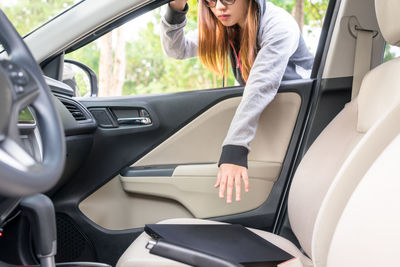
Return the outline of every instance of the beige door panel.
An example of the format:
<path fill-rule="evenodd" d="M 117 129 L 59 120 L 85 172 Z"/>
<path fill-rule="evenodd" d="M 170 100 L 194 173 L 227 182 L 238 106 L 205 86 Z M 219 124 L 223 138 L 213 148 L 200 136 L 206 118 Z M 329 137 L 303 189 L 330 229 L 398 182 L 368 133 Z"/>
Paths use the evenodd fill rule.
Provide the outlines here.
<path fill-rule="evenodd" d="M 148 223 L 155 223 L 161 220 L 172 218 L 192 218 L 193 216 L 189 211 L 180 204 L 172 200 L 159 197 L 143 195 L 125 192 L 122 188 L 119 176 L 117 176 L 102 187 L 79 204 L 79 210 L 92 221 L 103 228 L 111 230 L 121 230 L 142 227 Z"/>
<path fill-rule="evenodd" d="M 279 174 L 282 164 L 273 163 L 249 162 L 249 176 L 251 189 L 251 193 L 243 193 L 242 200 L 231 204 L 227 205 L 224 199 L 218 199 L 218 189 L 214 188 L 218 169 L 217 164 L 208 164 L 184 166 L 178 166 L 171 177 L 121 177 L 122 186 L 125 191 L 128 192 L 162 197 L 175 200 L 181 204 L 186 208 L 197 218 L 207 218 L 239 213 L 251 210 L 256 208 L 265 202 Z M 242 183 L 242 193 L 244 191 Z"/>
<path fill-rule="evenodd" d="M 256 136 L 251 145 L 252 149 L 249 155 L 250 192 L 243 195 L 242 201 L 228 205 L 223 200 L 218 198 L 218 190 L 213 187 L 216 178 L 217 168 L 215 164 L 219 159 L 222 144 L 241 97 L 231 98 L 218 103 L 200 115 L 132 165 L 133 167 L 155 165 L 181 165 L 174 171 L 173 178 L 157 177 L 144 177 L 140 178 L 116 177 L 80 203 L 79 208 L 92 221 L 105 228 L 115 230 L 142 227 L 147 223 L 155 223 L 163 219 L 181 217 L 190 217 L 205 218 L 233 214 L 257 208 L 267 199 L 273 185 L 279 174 L 297 118 L 301 103 L 301 97 L 296 93 L 292 92 L 278 93 L 274 100 L 261 115 Z"/>
<path fill-rule="evenodd" d="M 221 146 L 237 107 L 240 103 L 241 97 L 236 97 L 225 100 L 215 105 L 199 116 L 172 136 L 136 162 L 133 166 L 161 165 L 170 164 L 212 163 L 218 161 L 221 151 Z M 277 162 L 282 163 L 294 128 L 300 107 L 301 101 L 301 97 L 296 93 L 288 92 L 290 93 L 279 93 L 261 115 L 256 136 L 251 145 L 252 150 L 249 155 L 249 160 L 265 162 Z"/>

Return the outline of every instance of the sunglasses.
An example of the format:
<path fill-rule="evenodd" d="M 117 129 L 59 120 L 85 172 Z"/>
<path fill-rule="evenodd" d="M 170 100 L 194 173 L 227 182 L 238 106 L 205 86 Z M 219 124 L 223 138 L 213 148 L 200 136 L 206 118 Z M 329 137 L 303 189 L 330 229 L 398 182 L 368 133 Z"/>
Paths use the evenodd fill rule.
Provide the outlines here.
<path fill-rule="evenodd" d="M 216 5 L 218 0 L 209 0 L 205 0 L 206 6 L 210 8 L 214 8 Z M 232 5 L 234 4 L 236 0 L 219 0 L 224 6 Z"/>

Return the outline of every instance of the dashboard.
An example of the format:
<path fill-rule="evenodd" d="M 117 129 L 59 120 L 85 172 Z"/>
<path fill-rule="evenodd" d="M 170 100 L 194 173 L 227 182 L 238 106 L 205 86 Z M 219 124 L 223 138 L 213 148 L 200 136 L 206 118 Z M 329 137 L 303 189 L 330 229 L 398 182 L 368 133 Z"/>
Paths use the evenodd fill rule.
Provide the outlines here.
<path fill-rule="evenodd" d="M 63 125 L 66 136 L 89 133 L 93 132 L 96 129 L 97 125 L 95 120 L 91 113 L 81 104 L 73 98 L 73 89 L 64 83 L 45 76 L 45 80 L 53 94 L 54 103 Z M 32 129 L 37 127 L 33 111 L 29 108 L 26 108 L 20 112 L 18 120 L 19 128 L 22 129 Z"/>
<path fill-rule="evenodd" d="M 67 156 L 64 172 L 58 184 L 52 190 L 52 192 L 57 190 L 81 165 L 87 155 L 90 151 L 93 141 L 93 134 L 97 128 L 97 124 L 92 114 L 81 104 L 73 98 L 73 89 L 64 83 L 45 76 L 45 80 L 53 94 L 53 98 L 56 109 L 60 117 L 66 138 Z M 22 143 L 27 152 L 39 162 L 42 158 L 42 148 L 40 132 L 40 125 L 37 124 L 34 113 L 29 107 L 20 112 L 18 120 L 18 126 Z"/>

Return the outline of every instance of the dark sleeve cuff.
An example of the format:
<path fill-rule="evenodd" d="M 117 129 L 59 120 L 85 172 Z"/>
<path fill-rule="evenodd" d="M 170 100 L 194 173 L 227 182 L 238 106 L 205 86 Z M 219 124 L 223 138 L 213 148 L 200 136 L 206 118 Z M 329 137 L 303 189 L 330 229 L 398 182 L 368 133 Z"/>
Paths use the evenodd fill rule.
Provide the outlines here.
<path fill-rule="evenodd" d="M 168 5 L 167 10 L 165 16 L 165 20 L 170 24 L 180 24 L 184 22 L 188 11 L 188 4 L 185 5 L 184 10 L 180 11 L 174 10 L 175 9 L 171 8 L 169 4 Z"/>
<path fill-rule="evenodd" d="M 246 147 L 235 145 L 225 145 L 224 147 L 223 145 L 221 156 L 218 164 L 218 168 L 221 164 L 228 163 L 233 164 L 241 166 L 248 168 L 248 164 L 247 157 L 249 151 Z"/>

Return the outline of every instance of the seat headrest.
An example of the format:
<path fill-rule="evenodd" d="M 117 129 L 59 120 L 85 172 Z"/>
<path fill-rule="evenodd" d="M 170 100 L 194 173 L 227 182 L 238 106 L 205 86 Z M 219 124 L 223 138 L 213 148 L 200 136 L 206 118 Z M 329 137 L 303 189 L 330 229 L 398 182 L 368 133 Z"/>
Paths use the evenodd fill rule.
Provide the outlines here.
<path fill-rule="evenodd" d="M 382 34 L 385 40 L 391 45 L 400 46 L 400 25 L 399 21 L 400 7 L 400 0 L 375 0 L 375 4 L 376 14 L 379 26 Z"/>

